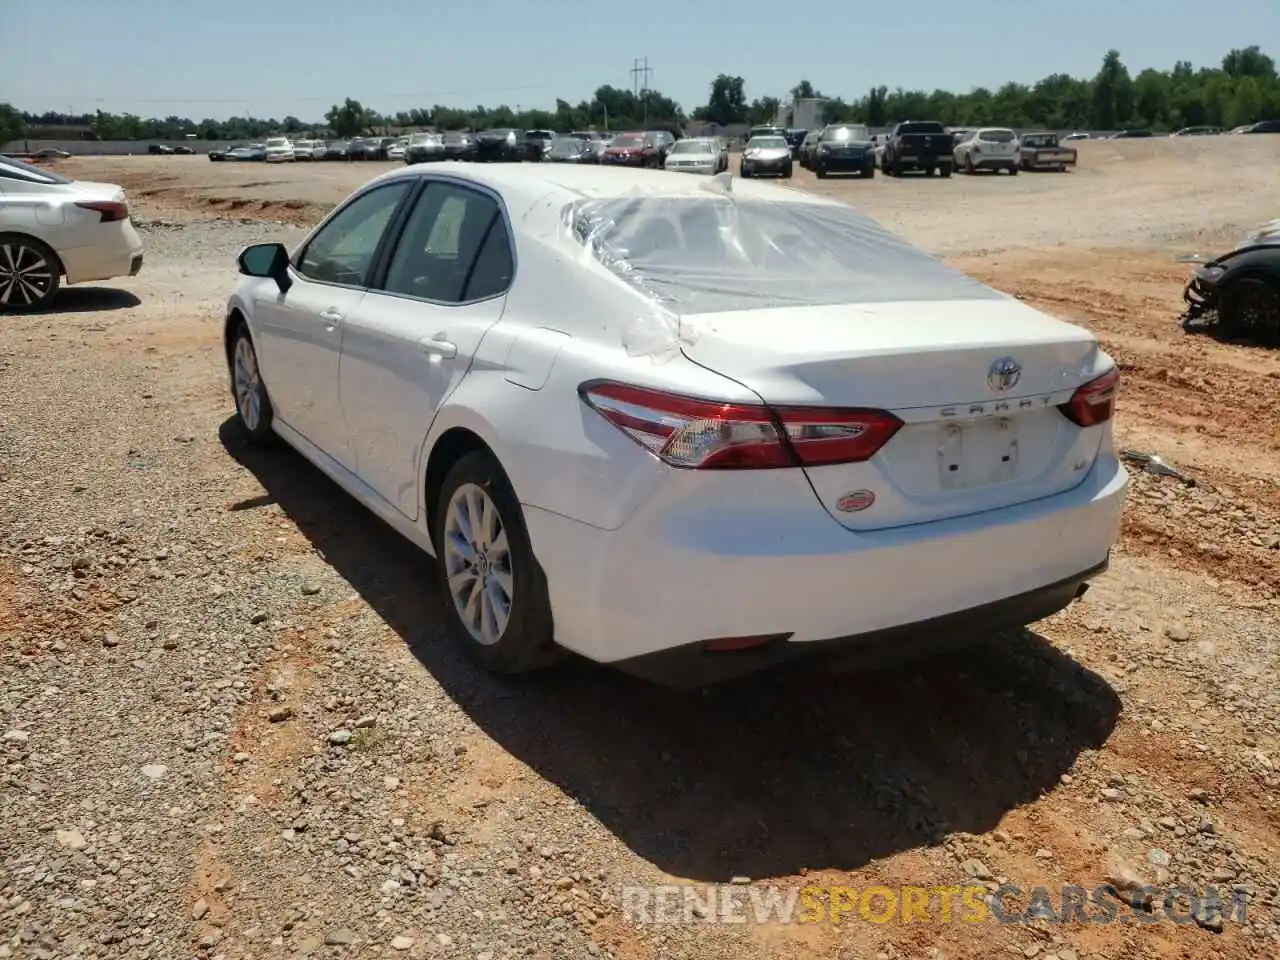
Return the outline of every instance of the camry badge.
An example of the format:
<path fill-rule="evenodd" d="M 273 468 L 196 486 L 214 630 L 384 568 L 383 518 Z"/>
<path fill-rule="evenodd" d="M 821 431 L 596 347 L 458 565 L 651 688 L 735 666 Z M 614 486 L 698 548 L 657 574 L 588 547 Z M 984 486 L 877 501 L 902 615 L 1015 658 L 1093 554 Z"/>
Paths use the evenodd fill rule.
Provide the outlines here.
<path fill-rule="evenodd" d="M 1011 357 L 1003 357 L 994 361 L 990 367 L 987 376 L 987 386 L 993 392 L 1003 392 L 1011 389 L 1019 382 L 1022 370 L 1021 366 Z"/>

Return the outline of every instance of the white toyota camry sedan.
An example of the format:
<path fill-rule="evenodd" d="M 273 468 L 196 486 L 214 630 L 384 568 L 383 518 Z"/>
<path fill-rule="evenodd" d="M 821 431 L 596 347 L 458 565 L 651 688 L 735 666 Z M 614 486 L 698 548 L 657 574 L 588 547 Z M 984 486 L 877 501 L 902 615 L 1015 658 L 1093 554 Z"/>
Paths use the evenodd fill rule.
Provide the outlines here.
<path fill-rule="evenodd" d="M 54 171 L 0 156 L 0 313 L 42 310 L 56 298 L 61 283 L 73 284 L 136 275 L 143 264 L 143 244 L 129 217 L 124 189 L 114 184 L 70 180 Z"/>
<path fill-rule="evenodd" d="M 1112 446 L 1117 368 L 1092 335 L 951 270 L 850 207 L 801 192 L 731 177 L 683 178 L 659 172 L 573 165 L 498 164 L 463 167 L 409 167 L 375 178 L 333 211 L 293 253 L 274 243 L 245 248 L 226 319 L 226 351 L 238 417 L 254 442 L 280 436 L 395 529 L 436 558 L 452 632 L 492 670 L 511 673 L 542 665 L 566 650 L 669 684 L 698 685 L 824 650 L 929 650 L 938 639 L 984 638 L 1065 608 L 1108 563 L 1129 479 Z"/>

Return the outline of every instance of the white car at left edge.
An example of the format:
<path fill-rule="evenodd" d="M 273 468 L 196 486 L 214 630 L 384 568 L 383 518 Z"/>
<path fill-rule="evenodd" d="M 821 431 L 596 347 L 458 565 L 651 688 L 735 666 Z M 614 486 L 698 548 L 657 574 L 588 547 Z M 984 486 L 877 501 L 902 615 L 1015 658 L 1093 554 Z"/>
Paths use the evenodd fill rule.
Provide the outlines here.
<path fill-rule="evenodd" d="M 245 436 L 256 443 L 279 436 L 410 541 L 435 557 L 447 631 L 490 670 L 511 674 L 543 665 L 565 650 L 665 684 L 700 685 L 823 651 L 933 652 L 937 644 L 982 638 L 1041 619 L 1069 605 L 1108 564 L 1129 482 L 1111 433 L 1119 371 L 1090 331 L 1053 318 L 942 264 L 846 204 L 732 175 L 681 178 L 661 171 L 578 164 L 409 165 L 371 180 L 340 205 L 292 252 L 269 242 L 244 249 L 224 328 L 230 387 Z"/>
<path fill-rule="evenodd" d="M 71 180 L 48 169 L 0 156 L 0 312 L 38 311 L 53 303 L 61 285 L 108 280 L 137 274 L 143 265 L 143 243 L 131 221 L 124 189 L 114 184 Z"/>

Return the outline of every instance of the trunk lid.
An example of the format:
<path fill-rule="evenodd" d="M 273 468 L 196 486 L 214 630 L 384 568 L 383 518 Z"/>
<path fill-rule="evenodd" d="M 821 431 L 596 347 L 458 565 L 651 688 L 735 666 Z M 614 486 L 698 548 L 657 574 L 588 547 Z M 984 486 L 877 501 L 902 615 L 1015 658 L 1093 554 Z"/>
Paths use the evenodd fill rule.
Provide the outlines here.
<path fill-rule="evenodd" d="M 1097 342 L 1090 332 L 1047 316 L 1012 298 L 993 299 L 847 305 L 715 313 L 686 317 L 685 353 L 690 359 L 750 387 L 771 405 L 793 404 L 890 410 L 905 424 L 887 444 L 868 462 L 804 468 L 815 493 L 837 522 L 852 530 L 882 529 L 981 512 L 1060 493 L 1081 483 L 1098 454 L 1106 426 L 1079 429 L 1057 407 L 1106 367 Z"/>
<path fill-rule="evenodd" d="M 120 185 L 100 182 L 77 180 L 67 186 L 74 188 L 74 192 L 89 201 L 120 201 L 125 199 L 125 191 Z"/>

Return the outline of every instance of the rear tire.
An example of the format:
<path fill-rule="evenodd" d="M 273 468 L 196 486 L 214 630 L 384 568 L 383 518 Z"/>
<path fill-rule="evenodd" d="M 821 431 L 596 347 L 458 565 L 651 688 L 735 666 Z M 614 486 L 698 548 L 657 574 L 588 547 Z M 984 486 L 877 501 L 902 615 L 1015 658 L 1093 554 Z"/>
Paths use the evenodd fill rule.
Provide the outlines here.
<path fill-rule="evenodd" d="M 450 468 L 441 486 L 433 527 L 439 578 L 449 633 L 486 669 L 497 674 L 515 674 L 534 670 L 560 659 L 565 654 L 553 641 L 553 624 L 545 576 L 533 553 L 518 499 L 497 459 L 485 449 L 464 455 Z"/>
<path fill-rule="evenodd" d="M 1012 176 L 1016 176 L 1019 172 L 1016 164 L 1010 166 L 1006 168 L 1008 173 Z"/>
<path fill-rule="evenodd" d="M 233 335 L 229 359 L 232 396 L 236 406 L 237 419 L 252 444 L 266 445 L 274 441 L 275 436 L 272 426 L 274 419 L 274 411 L 262 377 L 254 343 L 246 325 L 241 321 Z"/>
<path fill-rule="evenodd" d="M 939 171 L 941 178 L 951 178 L 953 171 L 953 165 L 947 164 L 940 167 Z"/>
<path fill-rule="evenodd" d="M 39 311 L 50 305 L 59 291 L 63 268 L 60 260 L 52 249 L 35 238 L 16 234 L 0 234 L 0 314 L 8 312 L 14 313 Z"/>

